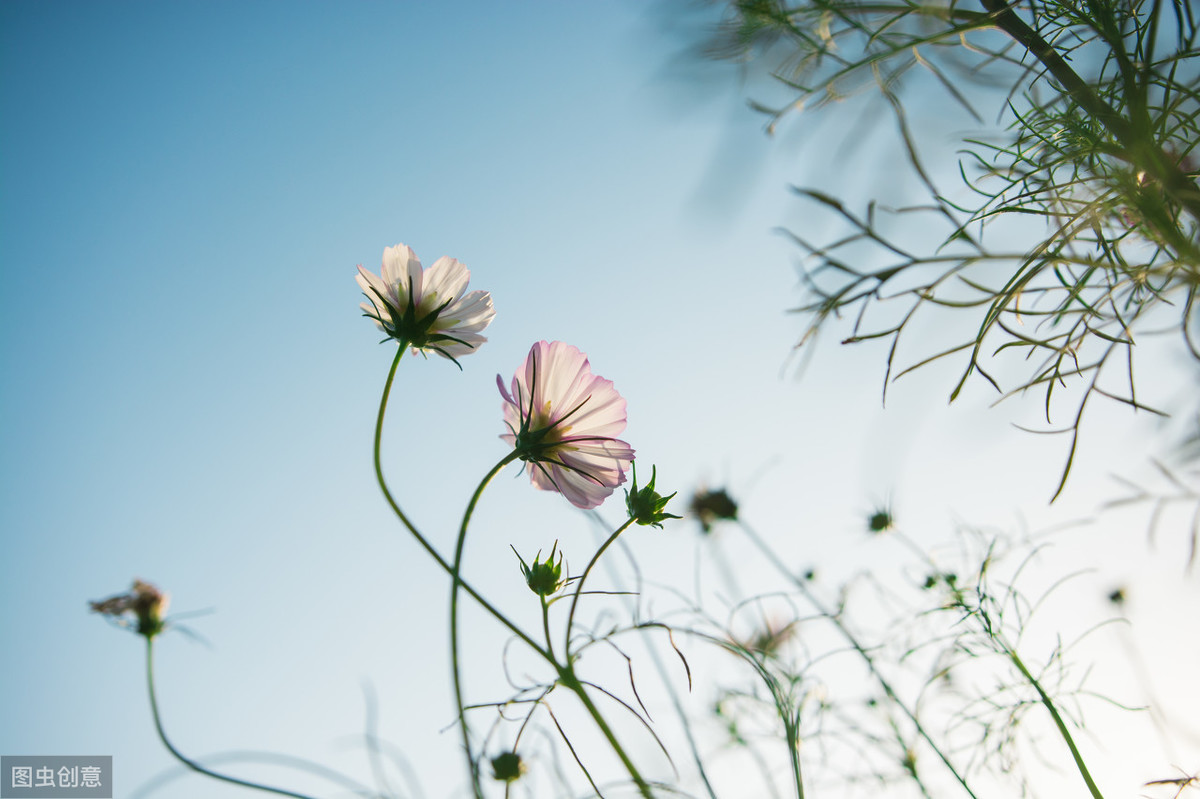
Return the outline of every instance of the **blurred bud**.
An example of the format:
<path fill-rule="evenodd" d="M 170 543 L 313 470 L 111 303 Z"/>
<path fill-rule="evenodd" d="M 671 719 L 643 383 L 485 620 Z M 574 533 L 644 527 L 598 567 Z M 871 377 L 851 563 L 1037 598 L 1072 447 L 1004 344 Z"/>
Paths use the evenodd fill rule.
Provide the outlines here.
<path fill-rule="evenodd" d="M 729 495 L 724 488 L 711 491 L 702 490 L 694 494 L 689 509 L 690 513 L 698 519 L 703 533 L 710 533 L 714 522 L 718 520 L 736 520 L 738 516 L 738 505 Z"/>
<path fill-rule="evenodd" d="M 494 780 L 505 782 L 512 782 L 520 778 L 525 772 L 525 765 L 521 757 L 517 753 L 510 751 L 501 754 L 491 759 Z"/>
<path fill-rule="evenodd" d="M 150 584 L 136 578 L 129 593 L 117 595 L 104 600 L 90 602 L 90 610 L 111 617 L 124 626 L 130 626 L 130 615 L 137 620 L 136 632 L 150 640 L 165 628 L 164 616 L 169 605 L 169 595 Z"/>
<path fill-rule="evenodd" d="M 884 507 L 873 512 L 868 519 L 868 530 L 873 533 L 877 534 L 885 532 L 893 527 L 894 521 L 890 511 Z"/>
<path fill-rule="evenodd" d="M 639 489 L 637 484 L 636 469 L 636 463 L 633 463 L 632 489 L 626 492 L 626 504 L 630 519 L 641 525 L 651 525 L 662 529 L 661 522 L 667 519 L 677 519 L 681 517 L 665 512 L 665 505 L 678 493 L 675 492 L 665 498 L 655 491 L 656 467 L 652 467 L 652 478 L 645 487 Z"/>

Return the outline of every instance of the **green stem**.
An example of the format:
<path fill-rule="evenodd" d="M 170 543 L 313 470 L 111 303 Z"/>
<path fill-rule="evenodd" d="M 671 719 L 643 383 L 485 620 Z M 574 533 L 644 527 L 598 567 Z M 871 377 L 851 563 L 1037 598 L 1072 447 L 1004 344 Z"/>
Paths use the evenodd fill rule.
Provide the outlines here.
<path fill-rule="evenodd" d="M 454 576 L 455 572 L 451 565 L 416 528 L 399 507 L 386 483 L 381 467 L 381 442 L 384 417 L 396 369 L 407 345 L 402 342 L 389 372 L 383 392 L 378 413 L 374 441 L 374 465 L 377 481 L 391 509 L 423 548 L 448 575 Z M 551 664 L 556 665 L 555 660 L 527 634 L 512 622 L 473 588 L 470 584 L 460 578 L 456 578 L 463 589 L 492 616 Z"/>
<path fill-rule="evenodd" d="M 797 799 L 805 799 L 801 763 L 799 755 L 799 738 L 798 719 L 796 719 L 793 724 L 789 725 L 787 733 L 790 757 L 793 773 L 794 782 L 797 794 Z"/>
<path fill-rule="evenodd" d="M 390 394 L 397 368 L 407 344 L 401 341 L 399 349 L 389 371 L 380 402 L 374 440 L 374 465 L 377 481 L 389 505 L 397 517 L 439 566 L 452 577 L 456 591 L 460 588 L 471 596 L 492 616 L 555 668 L 560 677 L 569 676 L 563 683 L 579 696 L 585 707 L 627 769 L 644 797 L 652 799 L 650 788 L 627 755 L 601 715 L 569 668 L 559 664 L 548 649 L 544 649 L 483 597 L 459 575 L 457 566 L 461 565 L 462 538 L 479 495 L 488 481 L 504 466 L 517 456 L 509 455 L 496 466 L 477 490 L 463 519 L 455 566 L 448 562 L 417 529 L 403 512 L 394 498 L 383 475 L 381 461 L 381 444 L 383 423 Z M 630 522 L 626 522 L 605 544 L 589 564 L 589 572 L 601 553 Z M 468 748 L 467 753 L 478 795 L 477 767 Z M 460 715 L 462 711 L 461 697 L 456 690 Z M 574 599 L 578 601 L 578 591 Z"/>
<path fill-rule="evenodd" d="M 648 784 L 641 775 L 634 764 L 574 673 L 570 642 L 574 618 L 585 581 L 607 548 L 627 529 L 633 524 L 634 519 L 630 518 L 615 530 L 603 543 L 592 557 L 577 581 L 567 619 L 564 646 L 567 661 L 566 665 L 558 667 L 560 682 L 571 690 L 577 695 L 612 748 L 624 765 L 643 796 L 649 799 L 653 797 Z"/>
<path fill-rule="evenodd" d="M 644 799 L 653 799 L 653 794 L 649 786 L 623 748 L 615 735 L 586 691 L 583 685 L 574 674 L 573 665 L 559 666 L 559 681 L 578 696 L 587 711 L 629 773 Z"/>
<path fill-rule="evenodd" d="M 184 755 L 171 743 L 164 730 L 157 701 L 153 668 L 153 649 L 152 638 L 147 635 L 146 660 L 146 668 L 149 699 L 156 731 L 160 739 L 168 751 L 185 766 L 196 772 L 215 779 L 243 787 L 298 799 L 312 799 L 306 795 L 232 777 L 215 772 L 204 767 Z"/>
<path fill-rule="evenodd" d="M 1188 177 L 1175 158 L 1170 157 L 1155 141 L 1148 144 L 1138 141 L 1138 131 L 1132 123 L 1095 93 L 1091 85 L 1082 79 L 1052 45 L 1026 24 L 1012 9 L 1008 0 L 981 0 L 982 5 L 992 16 L 996 25 L 1033 55 L 1058 82 L 1077 105 L 1101 123 L 1126 150 L 1136 165 L 1159 180 L 1165 191 L 1185 208 L 1192 217 L 1200 220 L 1200 193 L 1195 182 Z M 1120 43 L 1107 40 L 1114 53 L 1120 49 Z"/>
<path fill-rule="evenodd" d="M 1009 658 L 1029 684 L 1036 690 L 1042 703 L 1048 710 L 1062 738 L 1068 746 L 1076 767 L 1087 786 L 1093 799 L 1104 799 L 1099 789 L 1086 766 L 1085 762 L 1053 701 L 1043 688 L 1040 683 L 1027 668 L 1014 649 L 1005 642 L 1000 642 Z"/>
<path fill-rule="evenodd" d="M 873 657 L 850 631 L 838 616 L 825 607 L 802 580 L 795 576 L 756 532 L 744 522 L 739 522 L 738 526 L 752 541 L 772 565 L 792 583 L 819 614 L 830 620 L 864 662 L 893 705 L 899 708 L 912 723 L 917 732 L 933 750 L 970 797 L 978 799 L 967 782 L 940 747 L 935 743 L 915 714 L 898 696 L 890 683 L 877 668 Z"/>
<path fill-rule="evenodd" d="M 460 576 L 466 536 L 471 518 L 484 489 L 503 468 L 518 457 L 518 453 L 514 450 L 497 463 L 487 474 L 477 487 L 464 513 L 457 538 L 451 574 L 452 584 L 450 599 L 450 623 L 451 659 L 454 691 L 463 745 L 472 777 L 472 786 L 477 799 L 482 799 L 482 790 L 480 782 L 479 765 L 472 752 L 468 723 L 465 712 L 459 657 L 458 602 L 462 581 Z"/>
<path fill-rule="evenodd" d="M 630 518 L 615 530 L 598 549 L 589 562 L 577 582 L 568 615 L 566 629 L 564 650 L 567 654 L 568 663 L 571 659 L 571 649 L 570 644 L 573 621 L 584 584 L 588 576 L 604 552 L 619 536 L 623 532 L 633 524 L 634 519 Z"/>
<path fill-rule="evenodd" d="M 552 637 L 549 624 L 549 604 L 544 596 L 539 596 L 542 610 L 543 626 L 543 630 L 547 646 L 547 651 L 553 659 L 554 655 Z"/>

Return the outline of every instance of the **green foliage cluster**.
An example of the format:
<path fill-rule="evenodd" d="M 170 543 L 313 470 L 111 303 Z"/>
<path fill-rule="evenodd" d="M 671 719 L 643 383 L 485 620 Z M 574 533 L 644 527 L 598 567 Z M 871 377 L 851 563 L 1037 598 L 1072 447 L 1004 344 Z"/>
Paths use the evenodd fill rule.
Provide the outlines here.
<path fill-rule="evenodd" d="M 927 191 L 926 203 L 885 211 L 872 204 L 860 215 L 826 192 L 806 188 L 797 191 L 839 216 L 851 233 L 831 241 L 813 241 L 807 232 L 790 235 L 809 255 L 805 281 L 812 297 L 798 309 L 809 321 L 801 346 L 841 316 L 853 320 L 845 342 L 889 341 L 884 394 L 890 381 L 931 361 L 954 355 L 966 359 L 950 400 L 956 398 L 972 375 L 983 377 L 1003 398 L 1036 390 L 1044 396 L 1046 423 L 1051 424 L 1055 392 L 1071 396 L 1070 449 L 1062 479 L 1066 481 L 1087 402 L 1094 394 L 1159 414 L 1137 397 L 1133 366 L 1135 344 L 1164 331 L 1176 331 L 1193 357 L 1200 360 L 1200 191 L 1195 180 L 1200 169 L 1200 65 L 1195 48 L 1198 28 L 1192 5 L 1182 0 L 1052 2 L 985 0 L 975 3 L 744 0 L 729 3 L 711 55 L 764 65 L 792 98 L 780 108 L 755 107 L 770 115 L 769 131 L 785 118 L 875 88 L 893 114 L 913 169 Z M 970 194 L 958 200 L 931 179 L 905 106 L 905 82 L 922 69 L 981 125 L 981 133 L 964 141 L 959 170 Z M 900 364 L 897 346 L 919 312 L 932 308 L 950 309 L 972 319 L 970 335 Z M 996 375 L 992 364 L 1001 353 L 1019 354 L 1028 366 L 1015 382 Z M 1000 129 L 985 130 L 978 98 L 1003 96 Z M 894 231 L 942 231 L 920 249 L 901 241 Z"/>

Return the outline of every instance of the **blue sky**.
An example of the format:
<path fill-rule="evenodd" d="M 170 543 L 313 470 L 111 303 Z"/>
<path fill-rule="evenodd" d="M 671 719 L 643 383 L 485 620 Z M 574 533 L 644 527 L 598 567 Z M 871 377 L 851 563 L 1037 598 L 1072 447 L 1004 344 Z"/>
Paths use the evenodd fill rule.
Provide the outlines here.
<path fill-rule="evenodd" d="M 448 254 L 472 268 L 472 286 L 492 291 L 498 313 L 486 346 L 457 369 L 441 360 L 405 362 L 390 410 L 384 462 L 405 507 L 446 550 L 465 498 L 504 450 L 496 373 L 509 377 L 538 338 L 577 344 L 629 400 L 628 439 L 669 490 L 730 483 L 789 558 L 845 574 L 895 555 L 868 550 L 860 517 L 890 496 L 931 542 L 948 537 L 956 519 L 1008 524 L 1020 507 L 1038 524 L 1090 513 L 1113 465 L 1156 433 L 1115 413 L 1114 434 L 1089 453 L 1070 501 L 1045 509 L 1063 452 L 1055 443 L 1016 436 L 982 389 L 943 409 L 954 368 L 928 370 L 879 409 L 880 349 L 822 347 L 802 381 L 787 366 L 798 333 L 796 251 L 771 228 L 816 220 L 787 190 L 788 182 L 821 181 L 851 193 L 905 191 L 895 148 L 878 130 L 854 132 L 863 149 L 831 159 L 850 122 L 817 121 L 775 143 L 765 138 L 733 71 L 688 72 L 659 16 L 640 3 L 11 2 L 0 3 L 0 519 L 4 652 L 0 667 L 0 753 L 113 755 L 119 796 L 172 769 L 153 733 L 142 684 L 140 643 L 86 614 L 86 601 L 122 591 L 136 575 L 171 591 L 174 612 L 212 611 L 181 621 L 211 644 L 164 637 L 158 665 L 168 728 L 188 753 L 270 749 L 313 758 L 368 778 L 361 747 L 363 680 L 375 685 L 383 735 L 417 763 L 429 796 L 452 795 L 459 771 L 447 684 L 444 581 L 392 521 L 372 479 L 370 449 L 375 410 L 392 351 L 359 314 L 354 266 L 377 268 L 383 247 L 404 241 L 427 263 Z M 514 471 L 488 491 L 467 559 L 474 580 L 516 606 L 524 597 L 509 543 L 526 553 L 591 531 L 561 498 L 536 492 Z M 638 557 L 668 573 L 697 552 L 694 526 L 681 522 L 663 532 L 638 531 Z M 496 689 L 501 635 L 481 623 L 472 636 L 478 696 Z M 1135 540 L 1132 559 L 1096 577 L 1098 587 L 1177 563 L 1180 541 L 1148 554 Z M 245 795 L 188 777 L 152 795 L 210 797 Z M 931 145 L 962 128 L 931 105 L 925 109 Z M 1063 549 L 1104 561 L 1102 548 L 1070 538 Z M 1194 582 L 1179 589 L 1195 608 Z"/>

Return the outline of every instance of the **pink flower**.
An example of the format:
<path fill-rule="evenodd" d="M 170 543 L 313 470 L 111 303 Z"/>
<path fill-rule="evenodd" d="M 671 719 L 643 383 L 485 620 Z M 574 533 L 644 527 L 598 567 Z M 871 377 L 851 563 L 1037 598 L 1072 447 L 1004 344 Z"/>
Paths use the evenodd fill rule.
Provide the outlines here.
<path fill-rule="evenodd" d="M 361 304 L 365 316 L 372 319 L 383 332 L 416 352 L 431 350 L 456 362 L 456 357 L 471 353 L 487 339 L 479 333 L 490 324 L 495 315 L 490 294 L 484 291 L 465 292 L 470 275 L 466 267 L 454 258 L 442 257 L 427 269 L 423 269 L 420 261 L 409 247 L 399 244 L 384 250 L 380 275 L 376 275 L 359 266 L 356 280 L 370 302 Z"/>
<path fill-rule="evenodd" d="M 579 349 L 566 343 L 541 341 L 533 345 L 524 364 L 511 380 L 511 394 L 497 375 L 508 433 L 500 436 L 518 451 L 520 459 L 530 464 L 531 482 L 538 488 L 560 492 L 575 506 L 586 509 L 599 506 L 625 479 L 625 472 L 635 456 L 629 444 L 614 437 L 626 428 L 626 403 L 609 380 L 592 374 L 589 361 Z"/>

